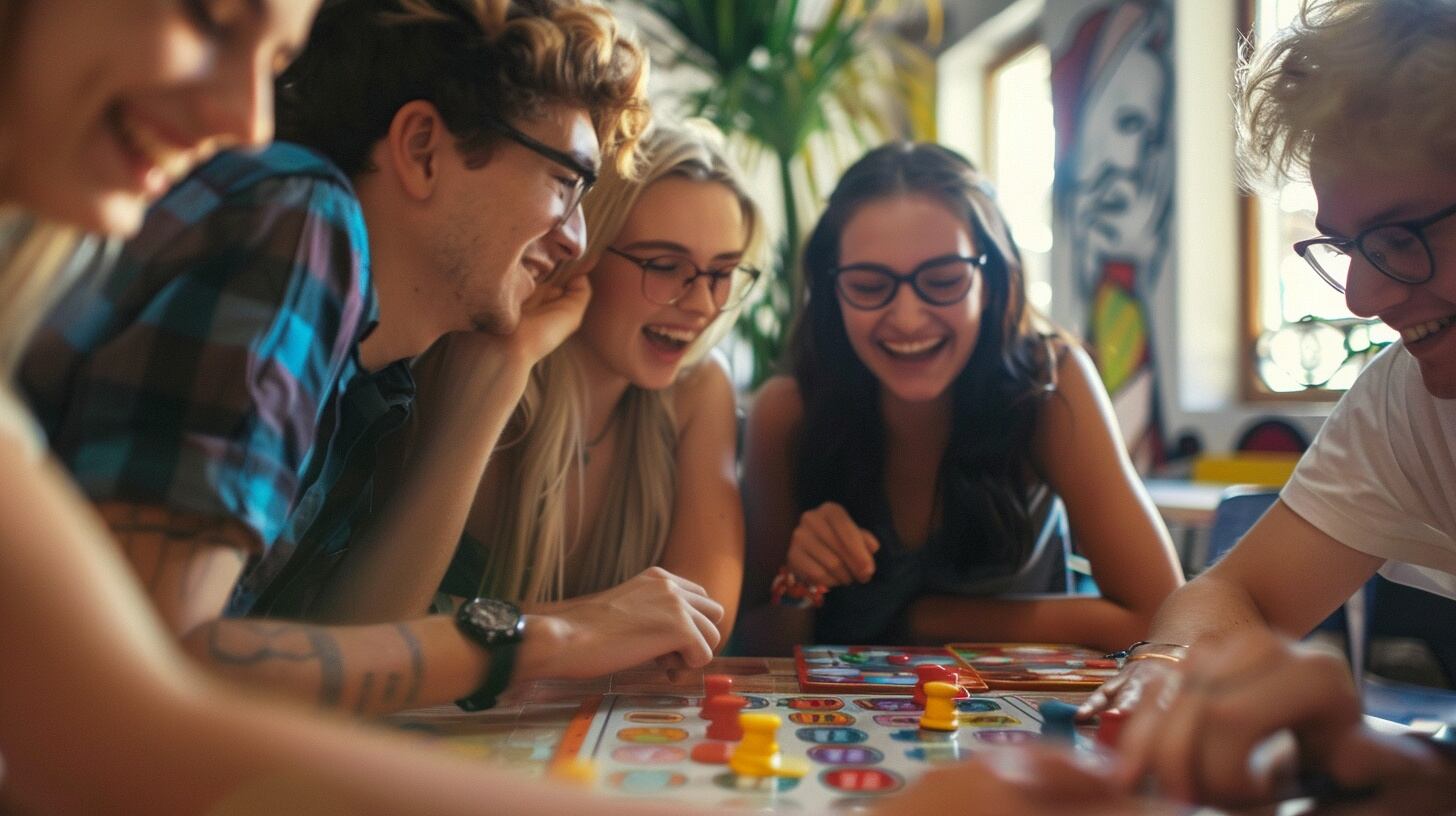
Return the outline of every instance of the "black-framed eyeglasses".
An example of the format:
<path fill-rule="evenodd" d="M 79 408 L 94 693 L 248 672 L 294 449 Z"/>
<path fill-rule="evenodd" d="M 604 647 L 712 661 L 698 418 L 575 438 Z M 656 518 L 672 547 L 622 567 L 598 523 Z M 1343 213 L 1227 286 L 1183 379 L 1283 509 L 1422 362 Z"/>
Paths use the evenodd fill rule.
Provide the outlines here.
<path fill-rule="evenodd" d="M 846 304 L 859 310 L 875 310 L 890 304 L 896 296 L 901 285 L 908 283 L 922 301 L 934 306 L 945 306 L 955 304 L 967 296 L 976 275 L 989 261 L 985 253 L 978 256 L 948 255 L 927 259 L 908 273 L 901 274 L 882 264 L 862 263 L 847 265 L 831 270 L 836 290 Z"/>
<path fill-rule="evenodd" d="M 1425 283 L 1432 278 L 1435 270 L 1434 257 L 1424 231 L 1430 226 L 1456 213 L 1456 203 L 1426 218 L 1370 226 L 1350 239 L 1321 236 L 1297 242 L 1292 247 L 1320 276 L 1341 293 L 1346 291 L 1353 250 L 1357 250 L 1377 271 L 1398 282 L 1411 285 Z"/>
<path fill-rule="evenodd" d="M 706 278 L 711 299 L 719 310 L 729 309 L 743 302 L 761 275 L 760 269 L 741 264 L 723 269 L 703 269 L 686 257 L 676 254 L 664 254 L 646 258 L 636 256 L 608 246 L 608 251 L 638 266 L 642 271 L 642 294 L 651 302 L 661 305 L 673 305 L 686 295 L 699 278 Z"/>
<path fill-rule="evenodd" d="M 504 121 L 496 118 L 488 117 L 483 120 L 486 125 L 509 139 L 547 159 L 571 171 L 575 177 L 574 187 L 568 190 L 562 215 L 558 221 L 558 225 L 570 218 L 599 177 L 596 171 L 568 153 L 539 141 Z"/>

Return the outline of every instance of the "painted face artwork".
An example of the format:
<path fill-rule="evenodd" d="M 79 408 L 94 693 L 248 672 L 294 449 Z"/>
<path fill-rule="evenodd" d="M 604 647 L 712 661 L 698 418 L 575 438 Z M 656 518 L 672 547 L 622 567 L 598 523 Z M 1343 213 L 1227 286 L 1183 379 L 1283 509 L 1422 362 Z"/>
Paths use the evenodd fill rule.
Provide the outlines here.
<path fill-rule="evenodd" d="M 318 0 L 114 0 L 102 4 L 83 0 L 31 0 L 21 12 L 15 50 L 6 60 L 15 69 L 4 113 L 9 129 L 0 156 L 0 198 L 20 202 L 42 215 L 99 232 L 124 235 L 137 230 L 147 206 L 187 172 L 221 148 L 233 145 L 261 145 L 273 134 L 273 79 L 304 45 Z"/>

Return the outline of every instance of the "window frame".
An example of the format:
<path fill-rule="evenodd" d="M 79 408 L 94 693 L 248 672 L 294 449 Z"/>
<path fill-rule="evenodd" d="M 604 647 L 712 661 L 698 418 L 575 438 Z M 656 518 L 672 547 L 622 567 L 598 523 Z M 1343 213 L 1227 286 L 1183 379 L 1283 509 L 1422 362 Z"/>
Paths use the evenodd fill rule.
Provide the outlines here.
<path fill-rule="evenodd" d="M 1287 392 L 1274 391 L 1268 388 L 1259 376 L 1257 346 L 1264 329 L 1260 317 L 1261 312 L 1259 299 L 1263 270 L 1260 248 L 1263 236 L 1260 230 L 1260 196 L 1241 187 L 1237 190 L 1240 249 L 1239 308 L 1240 324 L 1238 334 L 1240 368 L 1239 375 L 1240 398 L 1246 403 L 1268 405 L 1295 403 L 1333 404 L 1347 394 L 1345 390 L 1317 387 Z M 1238 4 L 1238 55 L 1241 62 L 1255 46 L 1254 37 L 1258 0 L 1235 0 Z"/>

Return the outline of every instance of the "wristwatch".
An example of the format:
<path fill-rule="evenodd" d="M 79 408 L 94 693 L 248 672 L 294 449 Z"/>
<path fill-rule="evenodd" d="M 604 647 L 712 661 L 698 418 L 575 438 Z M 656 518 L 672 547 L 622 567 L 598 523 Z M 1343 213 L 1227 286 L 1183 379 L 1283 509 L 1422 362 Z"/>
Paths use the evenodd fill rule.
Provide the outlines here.
<path fill-rule="evenodd" d="M 500 693 L 509 685 L 515 661 L 516 651 L 525 634 L 525 618 L 518 607 L 508 602 L 492 598 L 478 597 L 461 605 L 455 617 L 457 626 L 463 634 L 486 650 L 490 657 L 490 664 L 485 680 L 475 692 L 455 702 L 464 711 L 481 711 L 494 706 Z"/>

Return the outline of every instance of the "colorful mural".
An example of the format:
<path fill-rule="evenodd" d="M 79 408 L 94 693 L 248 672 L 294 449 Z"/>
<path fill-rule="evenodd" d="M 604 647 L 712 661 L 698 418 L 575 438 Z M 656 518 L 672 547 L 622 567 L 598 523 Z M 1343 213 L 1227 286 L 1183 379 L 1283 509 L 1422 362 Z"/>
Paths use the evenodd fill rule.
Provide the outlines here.
<path fill-rule="evenodd" d="M 1072 293 L 1059 288 L 1056 298 L 1075 297 L 1081 325 L 1099 366 L 1135 464 L 1145 472 L 1163 460 L 1166 448 L 1162 417 L 1160 380 L 1155 352 L 1156 323 L 1167 317 L 1156 308 L 1172 241 L 1173 157 L 1172 138 L 1173 90 L 1171 4 L 1165 0 L 1049 0 L 1047 18 L 1067 21 L 1051 31 L 1053 104 L 1057 132 L 1055 198 L 1058 240 L 1069 246 L 1055 257 L 1064 268 L 1054 271 L 1055 281 L 1072 283 Z"/>

